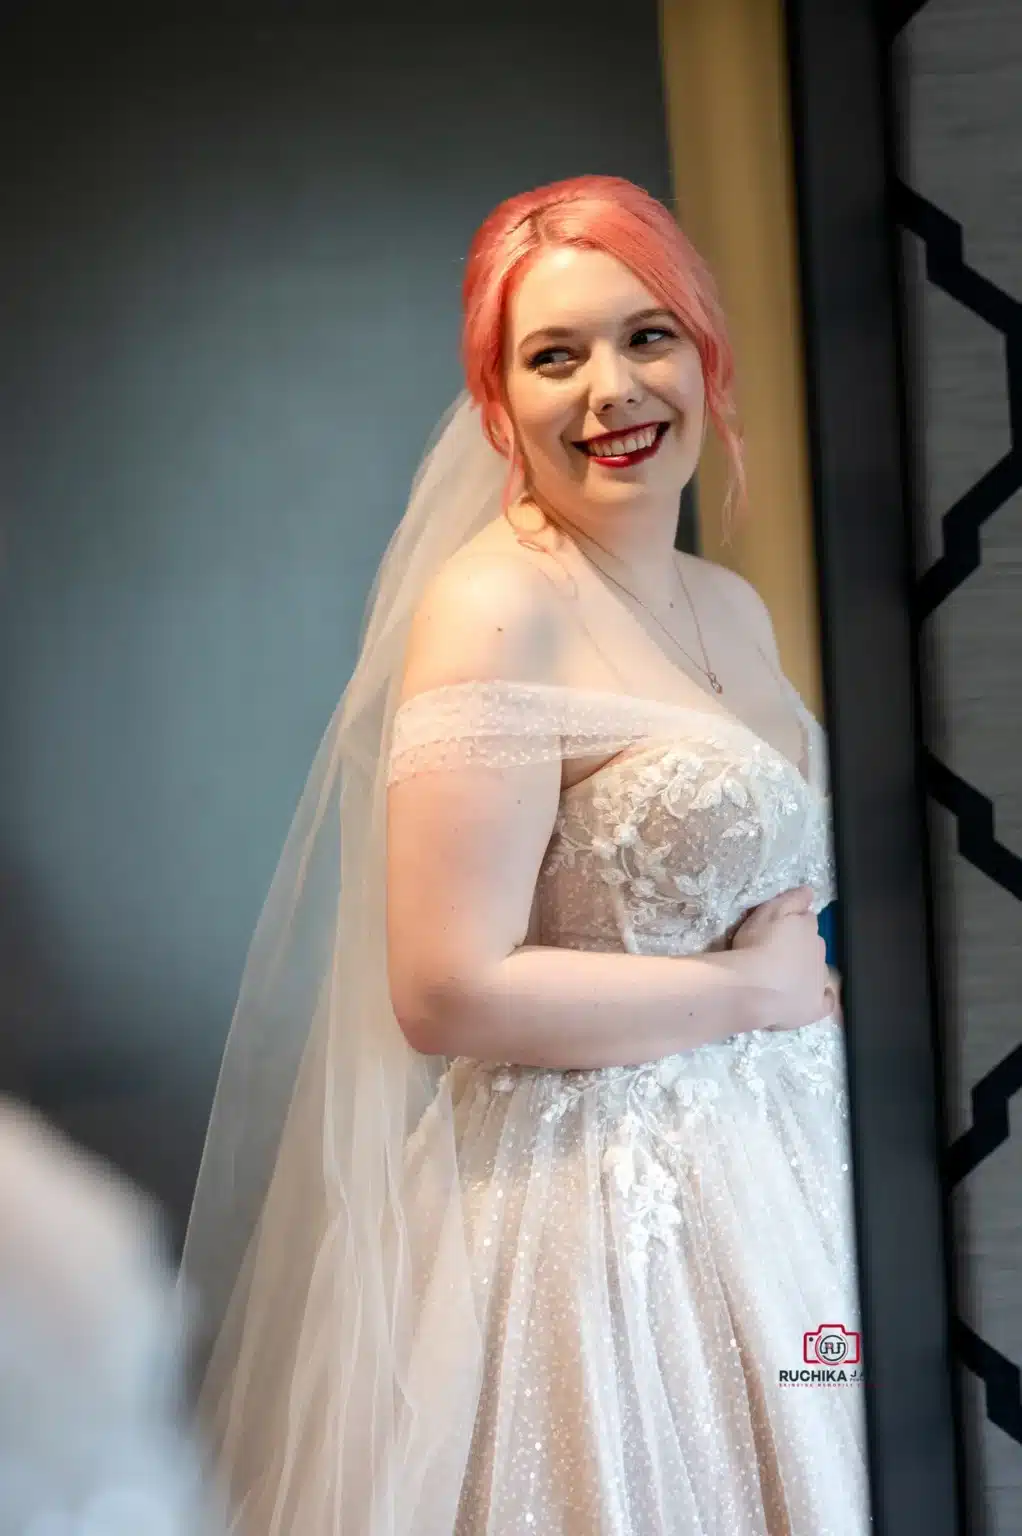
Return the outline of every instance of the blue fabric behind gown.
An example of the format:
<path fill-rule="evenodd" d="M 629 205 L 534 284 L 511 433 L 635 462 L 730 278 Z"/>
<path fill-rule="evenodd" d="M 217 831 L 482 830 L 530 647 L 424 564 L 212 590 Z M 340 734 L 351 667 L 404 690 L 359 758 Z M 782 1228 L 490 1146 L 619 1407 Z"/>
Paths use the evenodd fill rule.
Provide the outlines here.
<path fill-rule="evenodd" d="M 836 900 L 822 910 L 818 916 L 818 923 L 820 934 L 825 939 L 828 965 L 838 967 L 838 961 L 836 947 Z"/>

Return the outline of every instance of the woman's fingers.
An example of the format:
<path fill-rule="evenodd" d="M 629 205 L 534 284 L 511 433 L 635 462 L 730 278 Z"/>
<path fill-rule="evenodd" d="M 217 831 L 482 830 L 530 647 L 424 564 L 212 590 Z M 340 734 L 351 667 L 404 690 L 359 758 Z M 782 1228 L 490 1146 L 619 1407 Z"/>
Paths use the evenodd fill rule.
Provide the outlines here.
<path fill-rule="evenodd" d="M 803 915 L 810 911 L 814 894 L 811 886 L 802 886 L 783 893 L 765 904 L 763 909 L 772 909 L 773 916 Z"/>

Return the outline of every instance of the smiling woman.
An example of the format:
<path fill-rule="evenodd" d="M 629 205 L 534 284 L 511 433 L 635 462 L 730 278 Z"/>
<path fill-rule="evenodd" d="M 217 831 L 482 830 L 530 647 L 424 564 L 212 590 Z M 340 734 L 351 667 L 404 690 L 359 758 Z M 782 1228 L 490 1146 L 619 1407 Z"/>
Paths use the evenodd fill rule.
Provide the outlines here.
<path fill-rule="evenodd" d="M 869 1527 L 861 1379 L 833 1367 L 831 1333 L 815 1362 L 835 1391 L 801 1394 L 787 1384 L 827 1330 L 857 1328 L 841 1010 L 814 916 L 834 895 L 823 734 L 783 675 L 765 606 L 732 572 L 673 550 L 680 492 L 695 472 L 708 422 L 722 437 L 740 495 L 742 458 L 730 406 L 730 352 L 708 273 L 665 209 L 628 181 L 583 176 L 502 203 L 477 233 L 466 269 L 464 355 L 468 390 L 427 459 L 380 574 L 360 661 L 312 776 L 246 979 L 218 1094 L 227 1114 L 206 1158 L 190 1245 L 217 1234 L 217 1140 L 224 1176 L 238 1176 L 233 1101 L 254 1116 L 249 1072 L 267 1020 L 294 1023 L 296 996 L 308 997 L 312 1031 L 270 1189 L 206 1383 L 205 1402 L 247 1536 L 508 1536 L 526 1530 L 648 1536 L 859 1536 Z M 328 944 L 310 974 L 309 934 Z"/>
<path fill-rule="evenodd" d="M 722 442 L 731 469 L 724 509 L 744 491 L 744 470 L 731 393 L 733 362 L 713 279 L 701 258 L 666 210 L 640 192 L 646 206 L 629 208 L 627 194 L 619 207 L 583 195 L 567 203 L 551 203 L 538 214 L 528 194 L 509 199 L 484 222 L 473 241 L 466 266 L 463 358 L 470 392 L 482 402 L 484 427 L 494 444 L 520 471 L 522 459 L 506 412 L 513 400 L 526 423 L 537 409 L 537 428 L 556 414 L 555 397 L 563 410 L 579 412 L 581 389 L 596 368 L 612 383 L 615 370 L 640 363 L 666 386 L 669 374 L 682 395 L 661 418 L 686 423 L 696 414 L 700 444 L 706 415 Z M 529 387 L 529 374 L 565 384 L 557 397 Z M 604 422 L 578 424 L 573 444 L 607 432 Z M 592 302 L 594 288 L 600 293 L 597 311 Z M 579 178 L 579 187 L 601 178 Z"/>
<path fill-rule="evenodd" d="M 666 420 L 631 425 L 626 435 L 600 431 L 574 441 L 574 446 L 602 464 L 625 468 L 629 462 L 641 462 L 658 448 L 669 428 L 670 420 Z M 584 335 L 565 326 L 551 326 L 524 339 L 517 350 L 529 368 L 551 377 L 566 377 L 569 369 L 581 360 L 581 352 L 587 345 Z M 654 308 L 626 316 L 621 327 L 624 346 L 641 354 L 647 361 L 668 343 L 679 339 L 676 319 L 667 311 Z M 532 354 L 532 348 L 542 341 L 549 343 Z M 550 344 L 555 338 L 571 344 L 560 346 Z M 563 260 L 565 252 L 556 252 L 554 260 Z M 613 344 L 623 344 L 614 338 Z"/>
<path fill-rule="evenodd" d="M 540 504 L 565 452 L 574 460 L 580 495 L 588 500 L 620 497 L 610 481 L 590 472 L 592 467 L 624 469 L 658 456 L 657 482 L 683 486 L 693 474 L 702 440 L 705 399 L 700 352 L 678 315 L 643 303 L 650 296 L 636 275 L 603 251 L 570 247 L 552 247 L 540 253 L 516 286 L 510 304 L 509 366 L 505 382 L 507 404 L 529 453 L 532 494 Z M 558 322 L 533 329 L 537 319 L 557 314 Z M 645 430 L 646 440 L 629 445 L 630 437 Z M 666 451 L 658 452 L 669 433 Z"/>

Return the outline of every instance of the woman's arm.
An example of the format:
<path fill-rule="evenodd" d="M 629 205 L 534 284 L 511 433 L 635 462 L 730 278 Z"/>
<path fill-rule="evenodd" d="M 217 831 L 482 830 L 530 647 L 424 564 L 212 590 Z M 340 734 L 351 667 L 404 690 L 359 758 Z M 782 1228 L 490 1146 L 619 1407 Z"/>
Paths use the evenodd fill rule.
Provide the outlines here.
<path fill-rule="evenodd" d="M 391 995 L 398 1020 L 413 1047 L 427 1053 L 559 1068 L 589 1068 L 640 1063 L 752 1028 L 777 1024 L 791 1003 L 772 982 L 768 946 L 690 958 L 648 957 L 525 946 L 536 882 L 557 814 L 561 783 L 559 760 L 513 768 L 471 766 L 421 773 L 391 786 L 388 802 L 388 946 Z M 559 617 L 557 596 L 542 575 L 524 562 L 502 559 L 467 563 L 444 571 L 417 616 L 408 653 L 403 696 L 473 677 L 544 683 L 556 673 Z"/>

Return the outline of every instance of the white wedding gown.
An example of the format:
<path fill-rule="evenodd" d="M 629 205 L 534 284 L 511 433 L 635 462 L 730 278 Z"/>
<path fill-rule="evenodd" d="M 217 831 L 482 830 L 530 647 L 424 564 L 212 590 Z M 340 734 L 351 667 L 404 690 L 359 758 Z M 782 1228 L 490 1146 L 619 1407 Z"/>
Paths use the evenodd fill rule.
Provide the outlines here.
<path fill-rule="evenodd" d="M 483 1372 L 457 1504 L 455 1536 L 858 1536 L 869 1527 L 863 1393 L 857 1367 L 814 1381 L 785 1380 L 782 1372 L 808 1372 L 803 1339 L 826 1324 L 858 1329 L 842 1026 L 829 1018 L 799 1031 L 746 1033 L 635 1068 L 560 1072 L 455 1060 L 447 1072 L 483 1345 Z M 806 756 L 800 768 L 720 710 L 653 705 L 659 739 L 642 738 L 642 702 L 570 690 L 467 684 L 423 694 L 398 711 L 391 762 L 393 780 L 432 754 L 491 756 L 494 737 L 523 741 L 566 730 L 564 712 L 587 718 L 576 739 L 636 737 L 612 763 L 564 793 L 536 891 L 529 943 L 682 957 L 721 947 L 751 907 L 793 886 L 811 884 L 820 909 L 834 897 L 822 733 L 803 709 Z M 428 1226 L 435 1115 L 428 1110 L 408 1145 L 409 1205 Z M 432 1370 L 443 1370 L 445 1340 L 426 1336 L 422 1321 Z"/>

